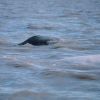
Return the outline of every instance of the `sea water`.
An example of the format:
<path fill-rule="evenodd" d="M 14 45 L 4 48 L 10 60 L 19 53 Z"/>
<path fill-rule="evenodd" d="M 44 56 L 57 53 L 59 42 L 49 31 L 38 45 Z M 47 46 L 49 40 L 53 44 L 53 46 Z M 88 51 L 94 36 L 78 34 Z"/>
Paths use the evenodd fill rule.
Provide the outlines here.
<path fill-rule="evenodd" d="M 98 0 L 0 0 L 0 100 L 100 100 L 100 1 Z M 28 44 L 22 46 L 18 46 L 17 44 L 34 35 L 47 36 L 53 38 L 59 38 L 61 41 L 58 43 L 46 46 L 32 46 Z"/>

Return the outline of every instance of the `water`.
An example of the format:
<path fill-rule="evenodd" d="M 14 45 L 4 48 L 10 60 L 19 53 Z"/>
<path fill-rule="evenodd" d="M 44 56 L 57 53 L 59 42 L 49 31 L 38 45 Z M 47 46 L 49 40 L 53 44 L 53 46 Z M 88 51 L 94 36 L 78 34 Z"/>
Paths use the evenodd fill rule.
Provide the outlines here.
<path fill-rule="evenodd" d="M 0 100 L 99 100 L 100 98 L 100 76 L 99 78 L 100 72 L 100 0 L 0 0 Z M 60 39 L 59 43 L 53 45 L 45 46 L 32 46 L 28 44 L 24 46 L 15 45 L 23 41 L 29 37 L 34 35 L 38 35 L 47 36 L 55 38 L 55 37 Z"/>

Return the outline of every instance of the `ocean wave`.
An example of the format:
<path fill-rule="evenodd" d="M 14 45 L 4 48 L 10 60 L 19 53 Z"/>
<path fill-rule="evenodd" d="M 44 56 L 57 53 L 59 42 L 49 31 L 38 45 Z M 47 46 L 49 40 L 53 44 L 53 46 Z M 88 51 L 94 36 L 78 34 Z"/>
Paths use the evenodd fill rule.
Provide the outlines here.
<path fill-rule="evenodd" d="M 96 55 L 91 55 L 81 56 L 67 57 L 63 58 L 65 59 L 61 59 L 64 61 L 69 61 L 73 63 L 84 64 L 91 64 L 89 65 L 94 64 L 100 64 L 100 54 Z"/>

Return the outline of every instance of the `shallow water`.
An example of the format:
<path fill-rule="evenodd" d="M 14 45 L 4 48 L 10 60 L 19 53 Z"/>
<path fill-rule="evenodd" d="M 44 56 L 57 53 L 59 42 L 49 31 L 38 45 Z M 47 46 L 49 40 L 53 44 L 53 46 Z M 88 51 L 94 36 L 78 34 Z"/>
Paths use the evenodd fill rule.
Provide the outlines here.
<path fill-rule="evenodd" d="M 100 98 L 100 39 L 100 0 L 27 0 L 0 0 L 0 59 L 0 100 L 59 100 L 99 100 Z M 17 44 L 23 41 L 29 37 L 34 35 L 38 35 L 47 36 L 54 38 L 59 38 L 60 40 L 59 42 L 53 45 L 45 46 L 32 46 L 28 44 L 23 46 L 18 46 Z"/>

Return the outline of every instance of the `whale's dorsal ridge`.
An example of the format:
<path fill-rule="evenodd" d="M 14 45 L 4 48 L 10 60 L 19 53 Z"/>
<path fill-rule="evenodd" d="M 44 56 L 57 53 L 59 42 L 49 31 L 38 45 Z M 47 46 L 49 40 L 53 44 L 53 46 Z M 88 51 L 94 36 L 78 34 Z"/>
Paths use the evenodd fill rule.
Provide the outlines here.
<path fill-rule="evenodd" d="M 34 36 L 33 36 L 29 38 L 23 42 L 18 44 L 19 45 L 24 45 L 28 43 L 32 45 L 38 45 L 36 46 L 45 45 L 49 45 L 49 42 L 53 40 L 54 39 L 44 36 L 36 35 Z"/>

